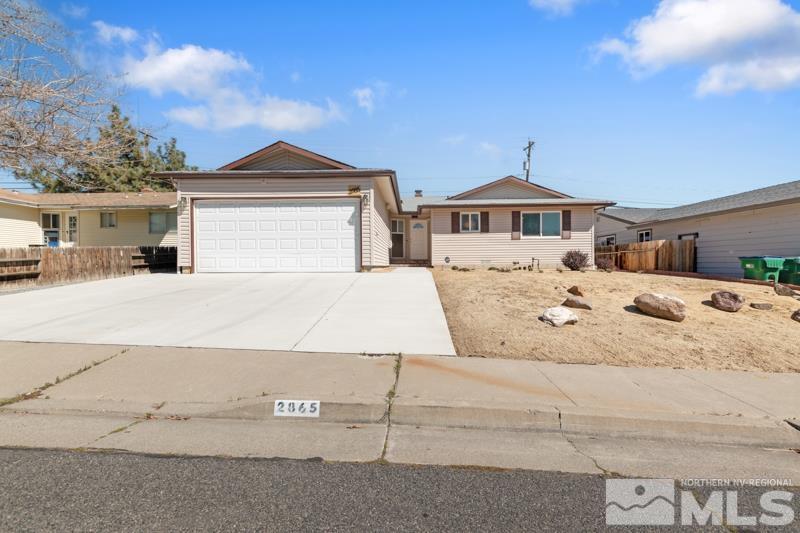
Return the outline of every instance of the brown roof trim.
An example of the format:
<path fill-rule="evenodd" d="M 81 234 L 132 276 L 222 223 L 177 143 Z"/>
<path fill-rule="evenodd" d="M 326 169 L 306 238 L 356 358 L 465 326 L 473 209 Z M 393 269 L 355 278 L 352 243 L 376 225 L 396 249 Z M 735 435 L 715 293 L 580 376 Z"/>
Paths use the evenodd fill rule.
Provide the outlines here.
<path fill-rule="evenodd" d="M 234 170 L 258 158 L 279 150 L 286 150 L 296 154 L 331 166 L 340 169 L 355 169 L 353 166 L 291 144 L 284 141 L 278 141 L 260 149 L 239 159 L 222 166 L 217 170 Z"/>
<path fill-rule="evenodd" d="M 517 208 L 521 209 L 532 208 L 541 208 L 545 207 L 562 209 L 572 206 L 588 206 L 607 207 L 615 205 L 615 202 L 608 201 L 586 200 L 574 199 L 573 202 L 555 204 L 551 203 L 520 203 L 494 204 L 488 203 L 484 204 L 480 203 L 460 203 L 457 201 L 444 205 L 440 203 L 436 204 L 422 204 L 417 207 L 417 214 L 423 209 L 450 209 L 454 208 L 487 209 L 498 209 Z"/>
<path fill-rule="evenodd" d="M 533 189 L 539 190 L 554 194 L 556 196 L 562 198 L 572 198 L 572 197 L 558 191 L 530 182 L 523 180 L 512 175 L 508 175 L 488 183 L 447 198 L 451 200 L 463 199 L 466 196 L 473 194 L 492 187 L 506 181 L 513 181 L 514 183 L 529 187 Z"/>
<path fill-rule="evenodd" d="M 323 169 L 301 170 L 222 170 L 200 171 L 165 171 L 152 173 L 151 176 L 160 177 L 171 177 L 179 179 L 210 178 L 270 178 L 291 177 L 295 178 L 312 177 L 367 177 L 385 175 L 395 175 L 395 171 L 390 169 L 373 169 L 354 168 L 350 169 Z"/>

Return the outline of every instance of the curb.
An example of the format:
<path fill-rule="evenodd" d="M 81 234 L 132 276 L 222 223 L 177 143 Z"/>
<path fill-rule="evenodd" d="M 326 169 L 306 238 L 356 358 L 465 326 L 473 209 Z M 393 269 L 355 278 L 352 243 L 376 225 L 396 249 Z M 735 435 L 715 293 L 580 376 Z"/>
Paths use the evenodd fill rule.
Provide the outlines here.
<path fill-rule="evenodd" d="M 731 415 L 704 415 L 600 409 L 540 407 L 528 409 L 475 407 L 471 406 L 409 405 L 396 402 L 391 407 L 391 425 L 510 431 L 537 431 L 573 434 L 671 440 L 687 442 L 746 445 L 782 448 L 800 448 L 800 432 L 785 421 L 773 418 L 754 418 Z M 167 403 L 155 410 L 150 406 L 132 402 L 30 400 L 0 408 L 0 413 L 9 412 L 37 414 L 106 415 L 142 417 L 149 413 L 156 418 L 178 417 L 261 421 L 277 419 L 273 415 L 274 399 L 240 401 L 236 405 L 191 403 Z M 389 410 L 386 403 L 322 401 L 319 418 L 279 418 L 283 422 L 327 422 L 353 424 L 387 423 Z"/>

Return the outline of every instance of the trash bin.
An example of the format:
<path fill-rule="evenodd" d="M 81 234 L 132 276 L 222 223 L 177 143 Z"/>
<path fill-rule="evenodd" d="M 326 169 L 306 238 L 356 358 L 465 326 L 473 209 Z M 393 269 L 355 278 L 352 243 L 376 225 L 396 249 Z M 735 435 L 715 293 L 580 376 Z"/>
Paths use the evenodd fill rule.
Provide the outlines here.
<path fill-rule="evenodd" d="M 781 271 L 779 277 L 779 282 L 796 285 L 800 285 L 800 257 L 786 257 Z"/>
<path fill-rule="evenodd" d="M 784 263 L 784 258 L 771 256 L 755 256 L 753 257 L 739 257 L 740 262 L 744 272 L 744 278 L 766 281 L 779 281 L 779 274 L 783 267 Z"/>

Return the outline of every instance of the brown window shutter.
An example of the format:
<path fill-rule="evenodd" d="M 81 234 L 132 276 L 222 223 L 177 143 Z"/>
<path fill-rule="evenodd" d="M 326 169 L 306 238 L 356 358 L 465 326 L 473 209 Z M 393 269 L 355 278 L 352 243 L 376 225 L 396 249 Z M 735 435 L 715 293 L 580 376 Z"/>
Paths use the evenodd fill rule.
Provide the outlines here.
<path fill-rule="evenodd" d="M 451 233 L 460 233 L 460 212 L 451 212 Z"/>
<path fill-rule="evenodd" d="M 562 239 L 571 239 L 571 210 L 563 210 L 562 213 Z"/>
<path fill-rule="evenodd" d="M 520 211 L 511 211 L 511 218 L 512 234 L 511 236 L 512 240 L 520 240 L 520 229 L 521 225 L 520 218 Z"/>
<path fill-rule="evenodd" d="M 480 212 L 480 233 L 489 233 L 489 212 L 482 211 L 484 212 Z"/>

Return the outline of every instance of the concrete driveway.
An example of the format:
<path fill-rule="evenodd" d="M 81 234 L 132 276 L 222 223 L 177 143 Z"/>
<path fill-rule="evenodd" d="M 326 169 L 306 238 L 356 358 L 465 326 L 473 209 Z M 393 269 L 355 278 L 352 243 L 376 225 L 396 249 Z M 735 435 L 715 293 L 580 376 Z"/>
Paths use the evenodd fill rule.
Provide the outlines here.
<path fill-rule="evenodd" d="M 286 350 L 314 352 L 431 354 L 456 355 L 432 275 L 426 269 L 405 268 L 387 272 L 340 274 L 212 274 L 184 276 L 163 274 L 112 279 L 4 295 L 0 295 L 0 340 L 102 344 Z"/>

